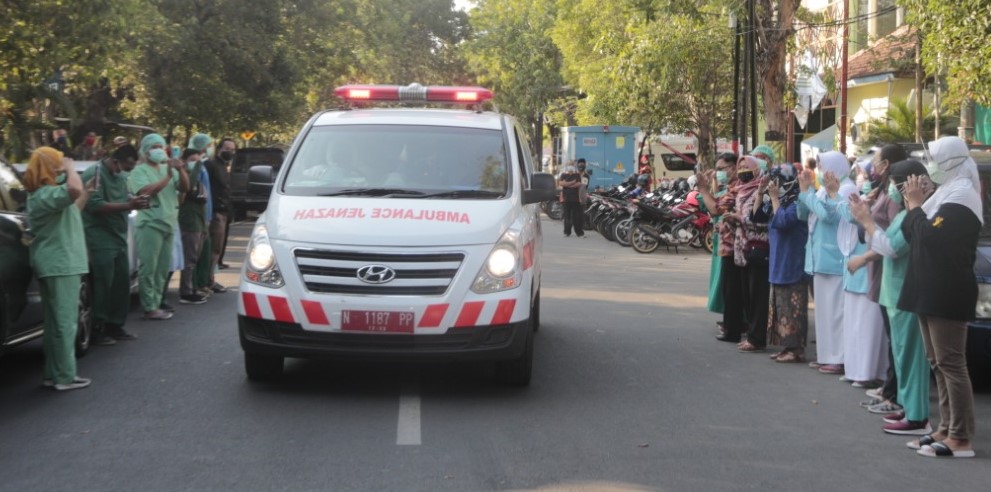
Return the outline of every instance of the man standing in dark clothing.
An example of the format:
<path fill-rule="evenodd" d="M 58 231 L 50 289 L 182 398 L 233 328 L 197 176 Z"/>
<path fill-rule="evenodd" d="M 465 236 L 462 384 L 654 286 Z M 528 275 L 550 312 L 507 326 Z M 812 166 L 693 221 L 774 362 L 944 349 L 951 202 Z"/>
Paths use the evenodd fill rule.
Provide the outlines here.
<path fill-rule="evenodd" d="M 559 178 L 559 183 L 562 189 L 562 197 L 564 212 L 564 237 L 570 237 L 573 226 L 576 235 L 581 238 L 584 237 L 583 222 L 583 212 L 581 200 L 581 191 L 584 185 L 581 176 L 578 172 L 574 164 L 569 163 Z"/>
<path fill-rule="evenodd" d="M 222 293 L 227 291 L 226 287 L 216 282 L 214 275 L 215 270 L 226 246 L 226 240 L 228 221 L 231 217 L 231 196 L 229 167 L 234 158 L 237 146 L 232 138 L 225 138 L 218 142 L 216 156 L 206 163 L 209 178 L 213 215 L 209 227 L 212 251 L 210 268 L 211 276 L 211 289 L 217 293 Z"/>

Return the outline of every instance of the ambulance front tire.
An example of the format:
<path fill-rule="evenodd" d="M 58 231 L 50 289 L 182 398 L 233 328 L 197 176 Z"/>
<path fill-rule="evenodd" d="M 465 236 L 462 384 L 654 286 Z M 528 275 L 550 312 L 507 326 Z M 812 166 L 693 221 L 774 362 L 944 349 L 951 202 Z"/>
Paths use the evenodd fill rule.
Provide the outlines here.
<path fill-rule="evenodd" d="M 283 374 L 284 358 L 281 356 L 277 356 L 246 352 L 244 354 L 245 368 L 247 376 L 250 381 L 272 381 L 278 379 Z"/>
<path fill-rule="evenodd" d="M 531 319 L 523 329 L 523 334 L 526 338 L 524 351 L 518 358 L 507 360 L 497 362 L 495 366 L 496 377 L 501 382 L 508 385 L 521 387 L 528 386 L 531 380 L 532 370 L 534 331 L 531 324 Z"/>

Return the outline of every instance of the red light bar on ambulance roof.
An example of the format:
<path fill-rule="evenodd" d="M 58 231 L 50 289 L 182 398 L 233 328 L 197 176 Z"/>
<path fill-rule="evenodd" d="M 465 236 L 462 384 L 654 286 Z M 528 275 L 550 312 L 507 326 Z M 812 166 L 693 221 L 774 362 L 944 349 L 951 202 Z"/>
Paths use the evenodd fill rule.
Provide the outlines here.
<path fill-rule="evenodd" d="M 417 84 L 412 84 L 408 86 L 380 85 L 345 85 L 335 89 L 335 95 L 347 101 L 392 101 L 401 102 L 412 101 L 450 103 L 478 103 L 492 99 L 492 91 L 481 87 L 429 86 L 424 86 Z"/>

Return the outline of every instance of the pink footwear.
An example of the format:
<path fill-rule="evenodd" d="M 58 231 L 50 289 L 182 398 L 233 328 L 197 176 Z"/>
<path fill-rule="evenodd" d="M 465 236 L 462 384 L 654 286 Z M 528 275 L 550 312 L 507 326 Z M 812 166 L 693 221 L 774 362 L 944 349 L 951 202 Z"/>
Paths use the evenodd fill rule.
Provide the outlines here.
<path fill-rule="evenodd" d="M 827 374 L 843 374 L 844 370 L 843 365 L 835 364 L 826 364 L 819 367 L 818 370 L 820 373 Z"/>

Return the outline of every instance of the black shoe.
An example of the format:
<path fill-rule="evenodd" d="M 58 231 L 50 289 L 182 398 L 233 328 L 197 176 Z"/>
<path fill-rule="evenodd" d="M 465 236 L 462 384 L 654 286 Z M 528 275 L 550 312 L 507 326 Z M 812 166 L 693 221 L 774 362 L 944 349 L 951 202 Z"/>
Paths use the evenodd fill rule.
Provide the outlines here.
<path fill-rule="evenodd" d="M 180 296 L 179 302 L 182 304 L 201 304 L 206 303 L 206 298 L 200 295 L 196 294 L 186 295 Z"/>
<path fill-rule="evenodd" d="M 131 333 L 126 331 L 122 328 L 117 329 L 108 333 L 112 339 L 119 341 L 129 341 L 136 340 L 138 336 L 136 336 Z"/>
<path fill-rule="evenodd" d="M 211 290 L 216 293 L 225 293 L 229 290 L 227 288 L 220 284 L 215 282 L 212 286 Z"/>
<path fill-rule="evenodd" d="M 218 266 L 218 269 L 222 270 L 230 268 L 231 267 L 227 264 L 223 263 L 218 263 L 217 268 Z"/>
<path fill-rule="evenodd" d="M 107 335 L 103 334 L 93 334 L 91 344 L 95 346 L 111 346 L 117 343 L 115 339 Z"/>
<path fill-rule="evenodd" d="M 160 304 L 159 309 L 170 313 L 175 312 L 175 307 L 163 300 Z"/>

